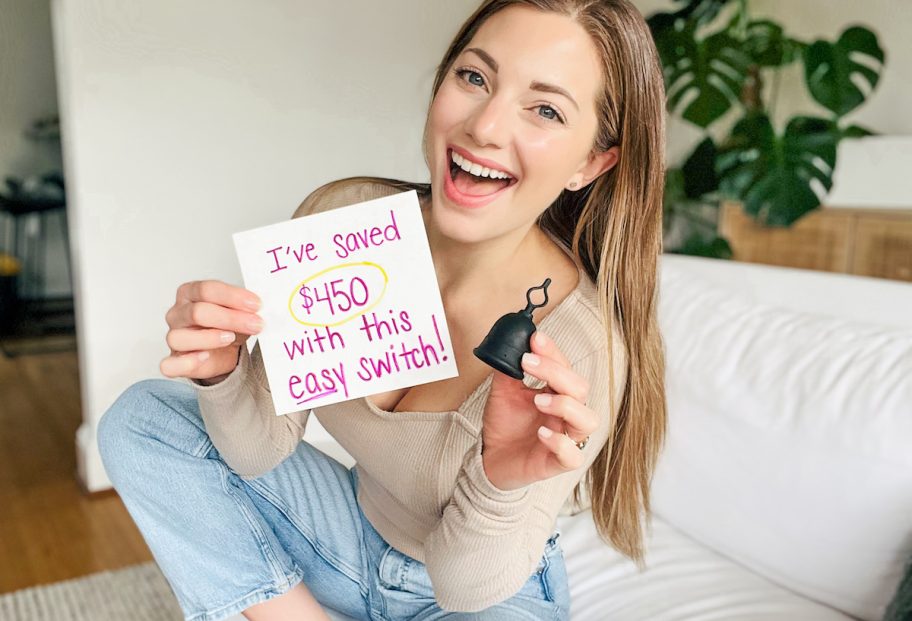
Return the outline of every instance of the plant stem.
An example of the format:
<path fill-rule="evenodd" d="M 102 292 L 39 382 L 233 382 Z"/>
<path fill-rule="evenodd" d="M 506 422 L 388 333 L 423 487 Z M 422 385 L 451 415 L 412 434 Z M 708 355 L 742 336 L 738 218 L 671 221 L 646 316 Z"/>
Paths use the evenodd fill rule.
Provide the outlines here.
<path fill-rule="evenodd" d="M 773 69 L 774 73 L 769 103 L 767 107 L 769 111 L 769 118 L 771 123 L 775 124 L 775 107 L 778 97 L 779 92 L 780 74 L 782 70 L 781 66 Z"/>

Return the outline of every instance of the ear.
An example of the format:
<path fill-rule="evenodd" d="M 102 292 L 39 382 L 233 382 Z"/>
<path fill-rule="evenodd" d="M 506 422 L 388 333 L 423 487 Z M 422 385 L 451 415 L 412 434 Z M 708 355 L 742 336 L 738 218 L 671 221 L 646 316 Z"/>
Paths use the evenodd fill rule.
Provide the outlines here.
<path fill-rule="evenodd" d="M 586 161 L 577 171 L 568 183 L 568 189 L 575 190 L 581 189 L 586 186 L 598 177 L 615 166 L 619 160 L 619 146 L 613 146 L 606 151 L 590 153 Z"/>

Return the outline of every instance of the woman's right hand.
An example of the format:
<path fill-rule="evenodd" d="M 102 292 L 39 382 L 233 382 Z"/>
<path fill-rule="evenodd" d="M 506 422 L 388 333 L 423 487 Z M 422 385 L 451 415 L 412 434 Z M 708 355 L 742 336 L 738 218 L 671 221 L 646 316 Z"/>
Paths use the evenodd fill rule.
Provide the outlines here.
<path fill-rule="evenodd" d="M 240 347 L 244 347 L 249 336 L 261 332 L 263 325 L 262 319 L 254 312 L 260 309 L 260 299 L 251 291 L 215 280 L 185 282 L 178 288 L 175 303 L 167 312 L 165 318 L 169 328 L 165 339 L 172 353 L 160 362 L 160 372 L 167 377 L 184 377 L 199 380 L 208 385 L 215 384 L 226 378 L 237 367 Z"/>

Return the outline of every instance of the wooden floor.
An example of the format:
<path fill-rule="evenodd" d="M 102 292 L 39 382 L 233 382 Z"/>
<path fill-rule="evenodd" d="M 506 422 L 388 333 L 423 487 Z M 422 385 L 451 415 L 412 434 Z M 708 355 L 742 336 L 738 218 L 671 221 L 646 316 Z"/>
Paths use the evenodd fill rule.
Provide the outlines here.
<path fill-rule="evenodd" d="M 82 421 L 76 351 L 8 357 L 0 355 L 0 593 L 81 576 L 107 569 L 114 569 L 151 560 L 152 556 L 116 493 L 87 497 L 81 490 L 76 478 L 75 433 Z"/>

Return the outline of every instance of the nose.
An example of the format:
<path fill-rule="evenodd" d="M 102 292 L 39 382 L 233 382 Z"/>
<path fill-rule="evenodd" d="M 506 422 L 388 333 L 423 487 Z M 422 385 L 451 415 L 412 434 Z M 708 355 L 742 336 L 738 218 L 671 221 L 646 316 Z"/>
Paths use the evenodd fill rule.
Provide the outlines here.
<path fill-rule="evenodd" d="M 479 147 L 495 147 L 500 148 L 505 146 L 509 129 L 509 120 L 504 102 L 493 96 L 482 101 L 475 107 L 471 115 L 465 121 L 465 131 Z"/>

